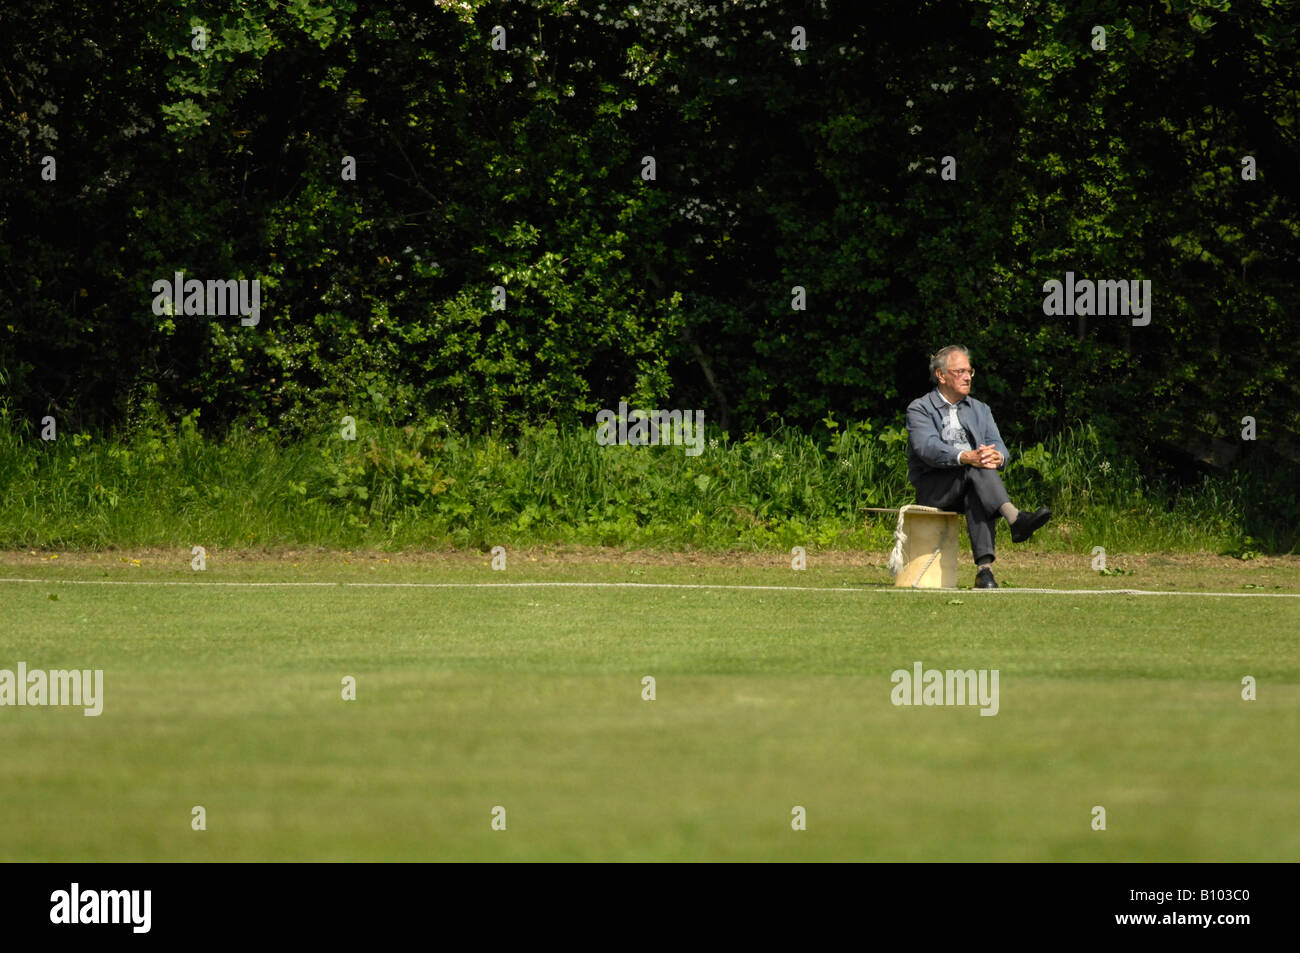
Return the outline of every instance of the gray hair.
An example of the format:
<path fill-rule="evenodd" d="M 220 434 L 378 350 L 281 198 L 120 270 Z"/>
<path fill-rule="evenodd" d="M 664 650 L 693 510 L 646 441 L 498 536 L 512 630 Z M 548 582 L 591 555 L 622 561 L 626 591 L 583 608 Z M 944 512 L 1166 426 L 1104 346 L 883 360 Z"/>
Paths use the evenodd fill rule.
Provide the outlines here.
<path fill-rule="evenodd" d="M 960 345 L 950 345 L 940 349 L 931 357 L 929 367 L 929 376 L 932 383 L 935 377 L 935 372 L 941 370 L 946 372 L 949 355 L 954 352 L 961 352 L 970 360 L 969 350 Z"/>

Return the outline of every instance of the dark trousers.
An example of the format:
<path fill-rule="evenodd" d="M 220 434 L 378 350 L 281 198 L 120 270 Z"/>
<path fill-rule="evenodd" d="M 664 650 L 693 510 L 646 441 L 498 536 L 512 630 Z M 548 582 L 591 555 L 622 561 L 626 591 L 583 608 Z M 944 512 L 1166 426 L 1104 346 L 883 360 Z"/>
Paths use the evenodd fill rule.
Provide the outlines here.
<path fill-rule="evenodd" d="M 963 465 L 956 467 L 930 470 L 920 475 L 915 484 L 918 504 L 956 512 L 965 511 L 973 556 L 977 564 L 994 559 L 996 520 L 1000 517 L 999 508 L 1010 500 L 998 472 L 994 470 Z"/>

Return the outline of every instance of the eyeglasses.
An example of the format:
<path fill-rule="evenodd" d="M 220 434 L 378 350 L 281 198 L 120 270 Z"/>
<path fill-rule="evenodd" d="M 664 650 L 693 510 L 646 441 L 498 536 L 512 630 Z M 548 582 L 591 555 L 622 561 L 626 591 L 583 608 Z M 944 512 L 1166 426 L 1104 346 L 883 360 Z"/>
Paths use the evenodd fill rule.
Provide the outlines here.
<path fill-rule="evenodd" d="M 956 370 L 949 370 L 945 371 L 948 375 L 959 378 L 962 377 L 968 377 L 973 379 L 974 375 L 973 369 L 960 369 Z"/>

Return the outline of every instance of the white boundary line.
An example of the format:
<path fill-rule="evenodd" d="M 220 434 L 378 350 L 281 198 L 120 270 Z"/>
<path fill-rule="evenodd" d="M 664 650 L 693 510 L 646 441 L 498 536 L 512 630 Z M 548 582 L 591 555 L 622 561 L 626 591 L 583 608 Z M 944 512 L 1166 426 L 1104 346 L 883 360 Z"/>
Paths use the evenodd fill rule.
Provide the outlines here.
<path fill-rule="evenodd" d="M 83 580 L 0 577 L 0 583 L 125 586 L 240 587 L 288 588 L 307 587 L 358 588 L 544 588 L 549 587 L 604 588 L 701 589 L 756 591 L 840 592 L 868 593 L 883 592 L 908 592 L 942 594 L 1029 593 L 1059 595 L 1127 595 L 1148 596 L 1300 598 L 1300 593 L 1162 591 L 1131 589 L 1101 589 L 1002 588 L 995 590 L 931 589 L 885 586 L 868 588 L 858 587 L 829 587 L 720 584 L 690 584 L 623 582 L 566 582 L 548 581 L 499 583 L 469 582 L 280 582 L 113 580 Z"/>

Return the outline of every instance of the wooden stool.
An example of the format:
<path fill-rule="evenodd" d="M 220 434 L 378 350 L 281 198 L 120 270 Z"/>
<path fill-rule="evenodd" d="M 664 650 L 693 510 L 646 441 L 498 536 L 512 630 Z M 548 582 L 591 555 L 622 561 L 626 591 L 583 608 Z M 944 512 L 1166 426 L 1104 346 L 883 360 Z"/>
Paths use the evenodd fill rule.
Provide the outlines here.
<path fill-rule="evenodd" d="M 895 574 L 894 586 L 922 589 L 957 589 L 957 563 L 959 532 L 959 513 L 918 505 L 908 505 L 902 508 L 867 508 L 872 512 L 902 514 L 896 532 L 896 540 L 901 537 L 901 568 L 890 567 Z"/>

